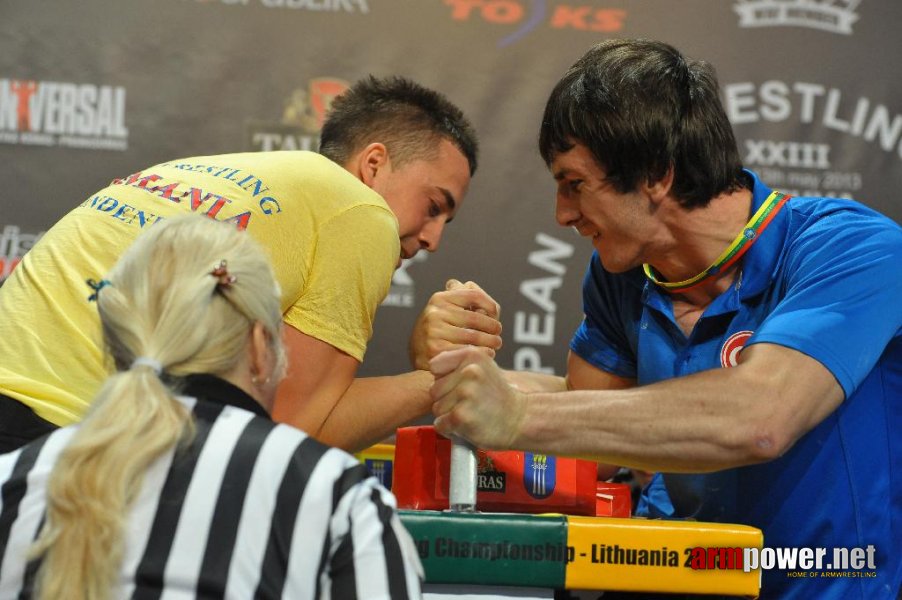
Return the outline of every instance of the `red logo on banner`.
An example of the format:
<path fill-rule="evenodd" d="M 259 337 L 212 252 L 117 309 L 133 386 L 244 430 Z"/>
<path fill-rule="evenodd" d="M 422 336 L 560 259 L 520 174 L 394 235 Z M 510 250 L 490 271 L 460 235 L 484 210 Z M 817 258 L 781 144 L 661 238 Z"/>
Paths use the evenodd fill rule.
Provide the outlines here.
<path fill-rule="evenodd" d="M 755 333 L 747 330 L 735 333 L 728 338 L 722 347 L 720 357 L 722 367 L 733 367 L 737 366 L 739 353 L 741 352 L 749 338 Z"/>
<path fill-rule="evenodd" d="M 31 131 L 31 119 L 29 101 L 31 97 L 37 90 L 37 82 L 30 80 L 10 80 L 9 87 L 13 95 L 17 97 L 18 104 L 16 110 L 18 129 L 20 131 Z"/>
<path fill-rule="evenodd" d="M 349 85 L 346 81 L 333 77 L 317 77 L 309 80 L 306 86 L 295 88 L 285 100 L 280 122 L 256 120 L 249 120 L 246 125 L 249 148 L 255 151 L 285 150 L 290 151 L 318 151 L 318 136 L 333 101 L 339 95 L 348 89 Z"/>
<path fill-rule="evenodd" d="M 0 285 L 5 280 L 20 261 L 25 254 L 40 238 L 44 234 L 42 232 L 35 234 L 23 233 L 17 225 L 5 225 L 0 233 Z"/>
<path fill-rule="evenodd" d="M 309 81 L 308 90 L 301 88 L 296 88 L 286 103 L 282 119 L 282 124 L 299 126 L 310 133 L 318 133 L 321 129 L 327 113 L 333 100 L 350 86 L 346 81 L 335 78 L 315 78 Z"/>
<path fill-rule="evenodd" d="M 348 88 L 348 84 L 344 80 L 325 78 L 317 78 L 310 81 L 310 92 L 311 106 L 316 117 L 317 123 L 317 129 L 321 129 L 327 113 L 334 99 Z"/>
<path fill-rule="evenodd" d="M 475 17 L 496 25 L 518 25 L 518 29 L 501 40 L 497 44 L 502 47 L 515 42 L 542 25 L 555 29 L 561 29 L 610 33 L 622 31 L 628 12 L 618 8 L 598 8 L 590 5 L 563 3 L 550 5 L 549 0 L 470 0 L 444 0 L 452 9 L 451 18 L 458 21 L 467 21 Z"/>

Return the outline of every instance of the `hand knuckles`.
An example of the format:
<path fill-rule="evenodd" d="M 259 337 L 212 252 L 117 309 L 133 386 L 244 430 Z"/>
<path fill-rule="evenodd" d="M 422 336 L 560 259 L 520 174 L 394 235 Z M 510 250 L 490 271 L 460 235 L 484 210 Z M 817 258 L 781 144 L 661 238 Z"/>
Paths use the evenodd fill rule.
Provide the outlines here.
<path fill-rule="evenodd" d="M 465 361 L 469 366 L 473 363 L 478 361 L 481 354 L 480 350 L 476 347 L 471 345 L 465 348 L 465 353 L 466 359 Z"/>
<path fill-rule="evenodd" d="M 462 367 L 461 373 L 466 379 L 480 381 L 484 375 L 484 371 L 481 365 L 477 363 L 472 363 Z M 464 391 L 469 395 L 473 395 L 473 390 L 468 386 Z M 481 356 L 482 356 L 482 352 L 476 351 Z"/>
<path fill-rule="evenodd" d="M 428 303 L 427 304 L 427 308 L 433 310 L 443 310 L 443 307 L 449 303 L 450 301 L 449 297 L 453 297 L 456 292 L 452 291 L 440 291 L 432 294 Z"/>

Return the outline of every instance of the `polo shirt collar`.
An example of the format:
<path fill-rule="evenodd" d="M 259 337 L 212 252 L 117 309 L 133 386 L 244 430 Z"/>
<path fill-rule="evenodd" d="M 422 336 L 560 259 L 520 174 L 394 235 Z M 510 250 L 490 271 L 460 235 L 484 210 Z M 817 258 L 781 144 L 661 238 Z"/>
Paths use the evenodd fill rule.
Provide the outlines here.
<path fill-rule="evenodd" d="M 789 228 L 792 198 L 790 199 L 773 219 L 741 260 L 741 280 L 737 288 L 741 300 L 746 300 L 761 293 L 769 287 L 776 276 Z M 758 210 L 772 192 L 770 188 L 761 182 L 757 175 L 751 171 L 745 169 L 745 173 L 753 180 L 753 194 L 751 214 Z"/>

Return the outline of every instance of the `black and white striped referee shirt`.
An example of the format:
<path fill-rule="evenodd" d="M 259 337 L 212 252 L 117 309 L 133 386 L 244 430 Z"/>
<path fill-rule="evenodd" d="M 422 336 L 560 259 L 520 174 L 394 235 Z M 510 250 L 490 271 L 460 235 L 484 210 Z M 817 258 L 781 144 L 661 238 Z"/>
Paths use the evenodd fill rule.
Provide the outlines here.
<path fill-rule="evenodd" d="M 196 440 L 184 451 L 163 456 L 147 472 L 140 496 L 131 509 L 126 527 L 126 549 L 114 598 L 155 599 L 211 598 L 250 599 L 387 599 L 420 597 L 422 569 L 411 539 L 396 515 L 394 497 L 369 476 L 359 462 L 343 451 L 323 445 L 293 427 L 274 424 L 258 404 L 237 387 L 209 375 L 190 378 L 184 399 L 192 409 L 197 423 Z M 76 426 L 62 429 L 0 458 L 0 600 L 31 597 L 37 563 L 26 563 L 26 552 L 37 536 L 45 511 L 45 484 L 56 459 L 75 431 Z"/>

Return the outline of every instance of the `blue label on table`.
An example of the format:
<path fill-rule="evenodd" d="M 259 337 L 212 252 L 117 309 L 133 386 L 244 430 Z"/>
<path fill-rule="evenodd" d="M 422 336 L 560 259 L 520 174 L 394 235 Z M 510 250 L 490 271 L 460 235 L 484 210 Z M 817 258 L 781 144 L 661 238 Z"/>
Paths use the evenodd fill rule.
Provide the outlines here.
<path fill-rule="evenodd" d="M 368 458 L 363 461 L 370 474 L 376 478 L 383 486 L 390 490 L 392 485 L 392 473 L 393 461 L 389 460 L 375 459 L 370 459 Z"/>
<path fill-rule="evenodd" d="M 524 460 L 524 485 L 528 493 L 533 497 L 537 499 L 542 499 L 548 497 L 554 492 L 556 477 L 556 457 L 541 454 L 525 453 Z"/>

